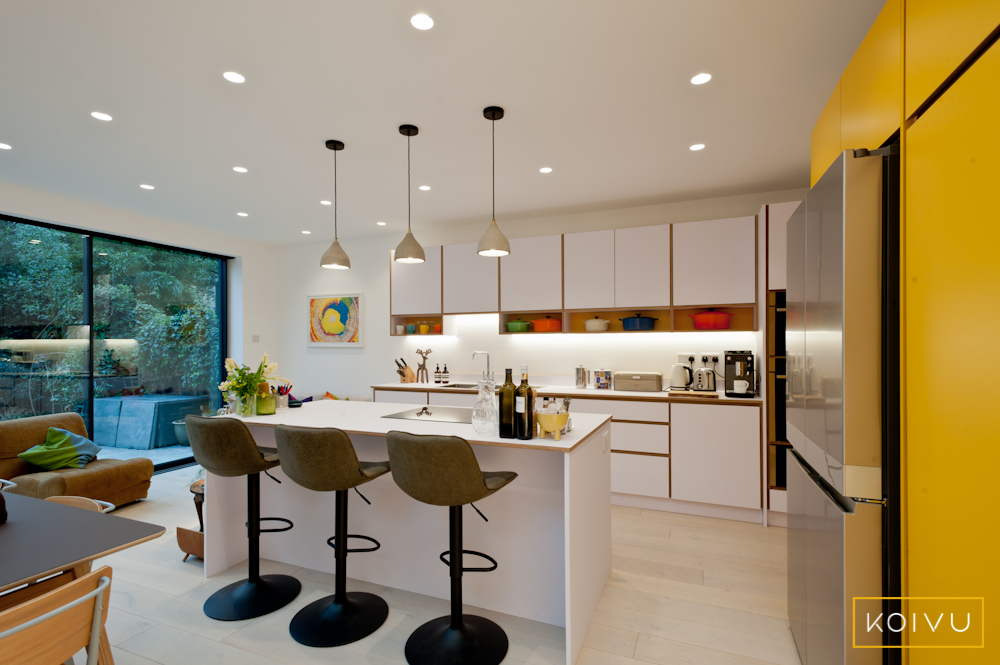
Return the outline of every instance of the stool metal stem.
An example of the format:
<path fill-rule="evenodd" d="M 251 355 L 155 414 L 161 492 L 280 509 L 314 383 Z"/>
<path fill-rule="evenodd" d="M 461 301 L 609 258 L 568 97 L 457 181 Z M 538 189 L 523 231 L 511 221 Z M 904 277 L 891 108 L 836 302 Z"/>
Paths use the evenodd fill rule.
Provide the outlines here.
<path fill-rule="evenodd" d="M 248 578 L 251 583 L 259 582 L 260 578 L 259 565 L 260 510 L 260 473 L 247 474 L 248 520 L 247 524 L 249 544 L 248 559 L 248 565 L 249 571 Z"/>
<path fill-rule="evenodd" d="M 460 630 L 463 626 L 463 616 L 462 612 L 463 600 L 462 590 L 463 558 L 462 546 L 463 542 L 463 530 L 462 511 L 463 505 L 449 507 L 450 535 L 450 563 L 451 585 L 451 629 Z"/>
<path fill-rule="evenodd" d="M 348 490 L 341 490 L 335 492 L 335 517 L 336 521 L 335 528 L 337 546 L 335 550 L 335 594 L 334 599 L 336 603 L 344 603 L 347 597 L 346 584 L 346 578 L 348 547 Z"/>

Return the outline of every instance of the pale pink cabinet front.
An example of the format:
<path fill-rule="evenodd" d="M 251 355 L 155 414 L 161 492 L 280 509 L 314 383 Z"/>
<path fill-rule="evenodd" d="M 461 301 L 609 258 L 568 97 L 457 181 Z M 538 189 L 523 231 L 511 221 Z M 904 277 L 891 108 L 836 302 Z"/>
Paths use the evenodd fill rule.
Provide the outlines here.
<path fill-rule="evenodd" d="M 390 296 L 391 316 L 408 315 L 437 314 L 442 313 L 441 246 L 424 247 L 425 255 L 425 262 L 413 264 L 399 263 L 391 260 L 390 269 Z"/>
<path fill-rule="evenodd" d="M 562 235 L 510 239 L 510 254 L 500 258 L 500 310 L 506 312 L 552 311 L 562 310 Z"/>
<path fill-rule="evenodd" d="M 671 258 L 670 225 L 616 229 L 614 233 L 614 306 L 642 308 L 670 306 L 670 270 Z"/>
<path fill-rule="evenodd" d="M 673 224 L 673 306 L 697 305 L 750 304 L 755 303 L 756 275 L 756 237 L 755 216 Z"/>
<path fill-rule="evenodd" d="M 498 259 L 481 256 L 477 253 L 477 243 L 449 245 L 443 247 L 443 314 L 496 312 L 499 308 L 499 283 Z"/>
<path fill-rule="evenodd" d="M 563 269 L 564 283 L 564 308 L 569 309 L 615 308 L 615 230 L 610 230 L 567 234 L 563 236 L 565 260 Z"/>

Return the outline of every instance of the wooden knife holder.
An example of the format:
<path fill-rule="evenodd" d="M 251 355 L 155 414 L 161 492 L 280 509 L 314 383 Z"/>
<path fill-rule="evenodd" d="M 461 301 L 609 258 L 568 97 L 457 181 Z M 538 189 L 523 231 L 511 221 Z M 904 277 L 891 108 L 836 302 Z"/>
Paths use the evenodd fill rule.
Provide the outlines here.
<path fill-rule="evenodd" d="M 400 377 L 400 383 L 416 383 L 416 377 L 412 369 L 408 366 L 403 368 L 404 375 Z"/>

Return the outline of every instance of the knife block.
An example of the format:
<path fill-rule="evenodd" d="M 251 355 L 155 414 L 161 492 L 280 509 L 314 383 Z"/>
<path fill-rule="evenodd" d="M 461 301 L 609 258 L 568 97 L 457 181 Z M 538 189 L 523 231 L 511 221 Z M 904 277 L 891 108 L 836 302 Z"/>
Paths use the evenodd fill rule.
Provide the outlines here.
<path fill-rule="evenodd" d="M 415 383 L 416 379 L 415 375 L 412 369 L 408 366 L 403 368 L 404 375 L 400 377 L 400 383 Z"/>

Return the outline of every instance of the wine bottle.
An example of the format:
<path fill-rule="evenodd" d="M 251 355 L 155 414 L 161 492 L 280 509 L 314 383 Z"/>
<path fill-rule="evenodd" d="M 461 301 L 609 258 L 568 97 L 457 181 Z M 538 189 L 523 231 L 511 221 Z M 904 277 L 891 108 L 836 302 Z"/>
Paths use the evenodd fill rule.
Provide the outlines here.
<path fill-rule="evenodd" d="M 526 363 L 521 365 L 522 380 L 516 391 L 515 400 L 515 416 L 516 438 L 529 441 L 534 435 L 534 419 L 533 415 L 534 407 L 532 390 L 528 382 L 528 371 Z"/>
<path fill-rule="evenodd" d="M 508 367 L 505 371 L 506 376 L 505 381 L 500 387 L 499 392 L 499 437 L 509 439 L 516 438 L 515 417 L 515 409 L 516 387 L 512 380 L 512 369 Z"/>

